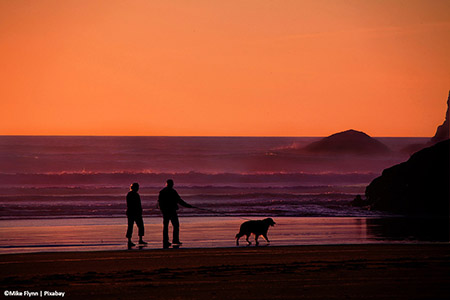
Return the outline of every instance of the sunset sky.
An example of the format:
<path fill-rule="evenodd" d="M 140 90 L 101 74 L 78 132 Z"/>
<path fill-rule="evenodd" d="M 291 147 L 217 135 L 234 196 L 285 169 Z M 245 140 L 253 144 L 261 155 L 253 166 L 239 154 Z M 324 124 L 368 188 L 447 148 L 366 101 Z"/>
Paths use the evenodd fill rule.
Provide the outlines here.
<path fill-rule="evenodd" d="M 181 0 L 160 1 L 30 0 L 2 1 L 0 6 L 0 135 L 135 135 L 216 136 L 325 136 L 351 128 L 363 131 L 372 136 L 432 136 L 444 119 L 450 82 L 450 1 L 428 0 L 353 0 L 234 1 L 212 0 L 197 1 Z"/>

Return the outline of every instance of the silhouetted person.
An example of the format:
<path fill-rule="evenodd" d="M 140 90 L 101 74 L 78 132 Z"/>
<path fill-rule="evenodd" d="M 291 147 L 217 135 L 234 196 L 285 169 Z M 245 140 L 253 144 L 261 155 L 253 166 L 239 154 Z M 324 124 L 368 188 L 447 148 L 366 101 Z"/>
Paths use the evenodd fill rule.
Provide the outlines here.
<path fill-rule="evenodd" d="M 139 187 L 139 183 L 133 183 L 130 187 L 130 193 L 129 191 L 126 197 L 127 205 L 127 210 L 126 212 L 128 220 L 128 227 L 126 235 L 128 239 L 128 246 L 131 247 L 136 245 L 131 241 L 133 230 L 134 223 L 136 223 L 138 230 L 139 240 L 139 244 L 148 244 L 143 241 L 144 231 L 144 226 L 142 214 L 142 209 L 140 196 L 138 193 Z"/>
<path fill-rule="evenodd" d="M 188 208 L 194 208 L 192 206 L 181 199 L 177 192 L 173 187 L 174 183 L 170 178 L 166 183 L 166 187 L 162 189 L 159 193 L 158 201 L 158 205 L 162 213 L 163 217 L 163 247 L 168 248 L 171 244 L 169 241 L 169 236 L 168 232 L 169 220 L 172 224 L 173 230 L 173 236 L 172 243 L 175 244 L 181 245 L 179 237 L 179 221 L 177 213 L 178 208 L 178 204 Z"/>

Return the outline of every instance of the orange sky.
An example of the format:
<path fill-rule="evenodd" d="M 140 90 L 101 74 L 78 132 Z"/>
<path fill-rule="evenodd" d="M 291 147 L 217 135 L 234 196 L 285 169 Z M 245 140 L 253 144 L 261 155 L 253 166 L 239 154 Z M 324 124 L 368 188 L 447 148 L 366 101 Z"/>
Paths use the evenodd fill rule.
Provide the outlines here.
<path fill-rule="evenodd" d="M 381 0 L 375 1 L 301 0 L 285 1 L 243 0 L 235 1 L 209 0 L 199 1 L 173 0 L 169 1 L 15 0 L 0 2 L 0 135 L 12 135 L 179 135 L 274 136 L 324 136 L 351 128 L 363 131 L 373 136 L 432 136 L 444 119 L 450 80 L 450 1 Z"/>

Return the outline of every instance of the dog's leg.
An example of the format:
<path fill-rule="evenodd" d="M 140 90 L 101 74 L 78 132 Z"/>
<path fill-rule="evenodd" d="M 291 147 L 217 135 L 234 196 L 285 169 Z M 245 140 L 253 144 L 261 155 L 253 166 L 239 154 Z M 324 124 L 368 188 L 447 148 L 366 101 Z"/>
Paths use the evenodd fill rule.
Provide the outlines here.
<path fill-rule="evenodd" d="M 260 235 L 255 235 L 255 245 L 258 246 L 259 244 L 258 240 L 259 236 Z"/>
<path fill-rule="evenodd" d="M 239 240 L 242 236 L 242 235 L 238 233 L 235 238 L 236 238 L 236 246 L 239 246 Z"/>
<path fill-rule="evenodd" d="M 246 240 L 248 243 L 249 246 L 251 243 L 249 240 L 250 235 L 246 235 Z"/>
<path fill-rule="evenodd" d="M 269 245 L 270 243 L 270 242 L 267 236 L 267 234 L 264 234 L 263 236 L 265 240 L 266 240 Z"/>

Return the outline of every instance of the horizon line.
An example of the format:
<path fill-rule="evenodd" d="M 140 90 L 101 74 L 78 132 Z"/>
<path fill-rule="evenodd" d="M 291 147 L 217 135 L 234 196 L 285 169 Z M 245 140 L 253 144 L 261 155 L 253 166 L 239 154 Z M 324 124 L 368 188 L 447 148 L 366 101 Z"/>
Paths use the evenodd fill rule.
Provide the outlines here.
<path fill-rule="evenodd" d="M 290 136 L 274 135 L 120 135 L 88 134 L 0 134 L 0 137 L 155 137 L 178 138 L 186 137 L 195 138 L 295 138 L 299 137 L 308 138 L 327 137 L 340 132 L 336 132 L 325 136 L 313 135 L 294 135 Z M 433 138 L 433 136 L 374 136 L 368 135 L 372 137 L 383 138 Z"/>

